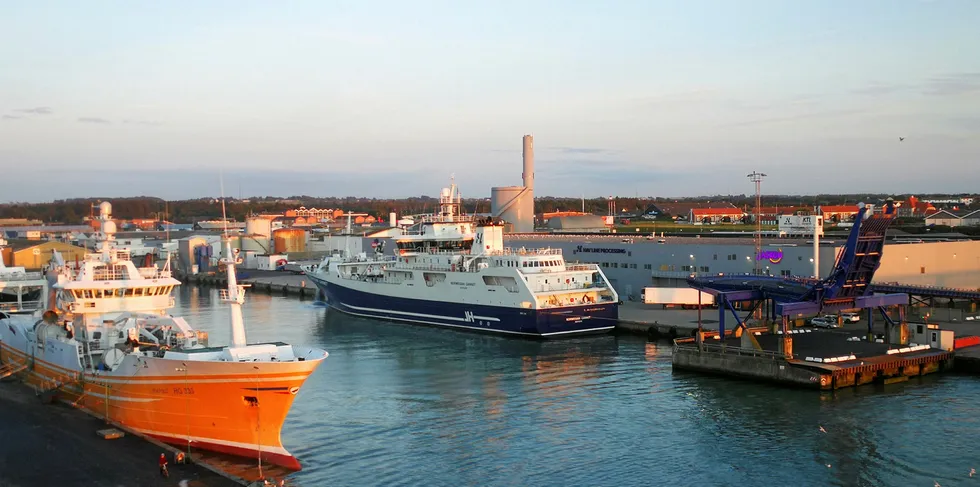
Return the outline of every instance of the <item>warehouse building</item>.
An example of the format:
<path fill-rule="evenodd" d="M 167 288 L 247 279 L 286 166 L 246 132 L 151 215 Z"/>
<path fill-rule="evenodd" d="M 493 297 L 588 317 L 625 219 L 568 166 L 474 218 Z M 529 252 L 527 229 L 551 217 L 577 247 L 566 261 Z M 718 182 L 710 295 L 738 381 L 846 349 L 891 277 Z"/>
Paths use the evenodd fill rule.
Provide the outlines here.
<path fill-rule="evenodd" d="M 83 259 L 88 250 L 84 248 L 57 241 L 10 240 L 8 248 L 4 249 L 3 254 L 4 263 L 9 266 L 23 267 L 27 270 L 39 270 L 48 265 L 55 250 L 60 253 L 65 262 L 70 262 Z"/>

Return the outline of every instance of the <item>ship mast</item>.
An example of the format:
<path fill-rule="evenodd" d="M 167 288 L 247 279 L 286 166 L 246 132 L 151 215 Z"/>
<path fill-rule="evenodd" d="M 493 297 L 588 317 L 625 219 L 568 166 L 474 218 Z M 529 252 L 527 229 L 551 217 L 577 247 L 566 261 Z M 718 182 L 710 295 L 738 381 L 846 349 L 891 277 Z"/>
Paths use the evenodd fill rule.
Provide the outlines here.
<path fill-rule="evenodd" d="M 227 287 L 219 293 L 222 301 L 228 303 L 230 307 L 231 347 L 243 347 L 247 345 L 246 334 L 241 306 L 244 302 L 244 287 L 238 285 L 235 271 L 236 259 L 232 252 L 231 239 L 227 231 L 227 222 L 222 179 L 221 185 L 222 193 L 222 214 L 224 222 L 224 231 L 222 235 L 222 242 L 224 246 L 224 255 L 220 261 L 220 265 L 225 265 L 227 280 Z"/>

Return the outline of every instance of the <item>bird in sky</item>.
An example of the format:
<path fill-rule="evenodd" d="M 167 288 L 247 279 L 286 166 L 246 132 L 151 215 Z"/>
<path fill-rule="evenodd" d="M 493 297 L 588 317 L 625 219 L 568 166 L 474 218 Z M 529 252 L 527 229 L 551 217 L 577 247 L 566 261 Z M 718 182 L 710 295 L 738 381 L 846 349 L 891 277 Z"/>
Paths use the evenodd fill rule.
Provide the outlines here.
<path fill-rule="evenodd" d="M 899 137 L 899 141 L 901 142 L 904 141 L 904 137 Z"/>

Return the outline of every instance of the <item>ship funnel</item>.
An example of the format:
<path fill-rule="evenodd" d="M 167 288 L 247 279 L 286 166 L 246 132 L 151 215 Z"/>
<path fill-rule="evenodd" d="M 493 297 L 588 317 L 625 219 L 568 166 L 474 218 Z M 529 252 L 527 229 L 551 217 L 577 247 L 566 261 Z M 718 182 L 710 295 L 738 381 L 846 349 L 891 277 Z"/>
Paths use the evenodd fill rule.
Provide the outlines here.
<path fill-rule="evenodd" d="M 530 190 L 533 189 L 534 183 L 534 162 L 533 139 L 533 135 L 524 135 L 523 140 L 523 185 Z"/>

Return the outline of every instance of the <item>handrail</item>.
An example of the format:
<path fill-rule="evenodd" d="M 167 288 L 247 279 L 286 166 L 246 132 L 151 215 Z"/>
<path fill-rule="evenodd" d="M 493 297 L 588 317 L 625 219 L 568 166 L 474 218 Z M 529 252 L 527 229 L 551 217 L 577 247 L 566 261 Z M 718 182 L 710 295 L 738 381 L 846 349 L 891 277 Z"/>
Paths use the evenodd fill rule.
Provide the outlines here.
<path fill-rule="evenodd" d="M 739 346 L 726 346 L 703 343 L 699 349 L 698 344 L 680 344 L 675 341 L 673 348 L 674 352 L 681 350 L 699 353 L 728 354 L 732 354 L 742 356 L 751 356 L 776 360 L 785 360 L 786 356 L 782 353 L 769 351 L 743 348 Z"/>

